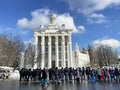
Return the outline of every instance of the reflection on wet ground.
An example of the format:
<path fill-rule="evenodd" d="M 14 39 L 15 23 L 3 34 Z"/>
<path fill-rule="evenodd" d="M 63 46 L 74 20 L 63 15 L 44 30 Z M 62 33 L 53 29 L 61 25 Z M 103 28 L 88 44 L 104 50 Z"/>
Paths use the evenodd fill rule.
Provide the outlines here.
<path fill-rule="evenodd" d="M 7 81 L 0 81 L 0 90 L 119 90 L 120 87 L 120 83 L 116 83 L 114 82 L 110 83 L 106 82 L 107 83 L 103 82 L 99 82 L 98 84 L 98 82 L 94 84 L 90 83 L 89 83 L 86 81 L 79 83 L 63 83 L 59 84 L 55 83 L 57 84 L 53 83 L 55 84 L 50 83 L 50 85 L 46 87 L 42 87 L 39 82 L 20 82 L 16 80 L 9 80 Z"/>

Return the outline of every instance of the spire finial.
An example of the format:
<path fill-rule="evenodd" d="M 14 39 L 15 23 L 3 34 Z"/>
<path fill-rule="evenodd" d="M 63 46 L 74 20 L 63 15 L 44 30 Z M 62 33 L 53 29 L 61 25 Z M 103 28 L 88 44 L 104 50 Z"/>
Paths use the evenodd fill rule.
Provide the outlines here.
<path fill-rule="evenodd" d="M 50 18 L 50 22 L 51 24 L 55 24 L 56 20 L 56 15 L 54 14 L 52 14 Z"/>

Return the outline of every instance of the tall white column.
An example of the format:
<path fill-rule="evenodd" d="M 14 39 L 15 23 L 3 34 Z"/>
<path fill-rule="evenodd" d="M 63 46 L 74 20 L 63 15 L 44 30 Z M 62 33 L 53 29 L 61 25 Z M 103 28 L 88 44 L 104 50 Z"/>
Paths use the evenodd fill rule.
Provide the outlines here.
<path fill-rule="evenodd" d="M 66 65 L 65 60 L 65 36 L 62 36 L 62 67 L 65 68 L 66 67 L 65 63 Z"/>
<path fill-rule="evenodd" d="M 72 56 L 72 45 L 71 40 L 71 36 L 70 34 L 69 39 L 70 43 L 69 41 L 70 45 L 69 43 L 70 51 L 70 59 L 71 67 L 73 67 L 73 63 Z"/>
<path fill-rule="evenodd" d="M 48 68 L 51 68 L 51 36 L 48 36 Z"/>
<path fill-rule="evenodd" d="M 58 36 L 56 36 L 55 39 L 55 44 L 56 56 L 56 67 L 58 67 L 59 63 L 58 56 L 59 58 L 58 53 Z"/>
<path fill-rule="evenodd" d="M 37 67 L 37 65 L 38 61 L 37 63 L 38 51 L 38 36 L 34 36 L 34 39 L 35 51 L 34 63 L 34 67 L 32 68 L 36 69 Z"/>
<path fill-rule="evenodd" d="M 45 36 L 42 36 L 41 47 L 42 58 L 41 59 L 41 68 L 42 70 L 45 66 Z"/>
<path fill-rule="evenodd" d="M 68 35 L 68 39 L 67 42 L 68 40 L 67 45 L 67 55 L 68 67 L 71 67 L 70 62 L 70 47 L 69 49 L 70 44 L 69 40 L 69 36 Z"/>

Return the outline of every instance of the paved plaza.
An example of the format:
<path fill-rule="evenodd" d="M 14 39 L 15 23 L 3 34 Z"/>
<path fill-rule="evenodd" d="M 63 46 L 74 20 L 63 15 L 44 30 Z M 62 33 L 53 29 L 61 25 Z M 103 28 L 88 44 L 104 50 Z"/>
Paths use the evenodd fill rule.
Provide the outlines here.
<path fill-rule="evenodd" d="M 86 81 L 84 81 L 80 83 L 67 83 L 57 84 L 53 83 L 55 84 L 50 83 L 50 85 L 46 87 L 42 87 L 39 82 L 26 82 L 22 81 L 24 82 L 20 82 L 17 80 L 7 80 L 3 81 L 0 81 L 0 90 L 119 90 L 120 88 L 120 83 L 116 83 L 114 82 L 110 83 L 106 82 L 107 83 L 103 82 L 99 82 L 98 84 L 98 82 L 94 84 L 89 83 Z"/>

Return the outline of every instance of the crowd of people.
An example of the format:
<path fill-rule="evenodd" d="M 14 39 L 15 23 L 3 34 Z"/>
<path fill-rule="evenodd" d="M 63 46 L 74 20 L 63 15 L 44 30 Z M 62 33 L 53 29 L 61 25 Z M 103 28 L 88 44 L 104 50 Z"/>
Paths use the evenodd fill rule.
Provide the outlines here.
<path fill-rule="evenodd" d="M 32 69 L 34 70 L 30 69 L 22 68 L 20 71 L 20 81 L 40 81 L 42 83 L 47 83 L 51 82 L 55 83 L 70 82 L 74 82 L 72 81 L 79 82 L 83 80 L 87 80 L 92 83 L 98 82 L 100 81 L 119 82 L 120 82 L 120 70 L 117 68 L 112 69 L 110 68 L 98 68 L 96 69 L 88 67 L 84 68 L 85 67 L 80 68 L 80 67 L 75 69 L 70 67 L 69 69 L 68 67 L 59 69 L 56 67 L 55 68 L 45 69 L 46 68 L 42 69 Z"/>

